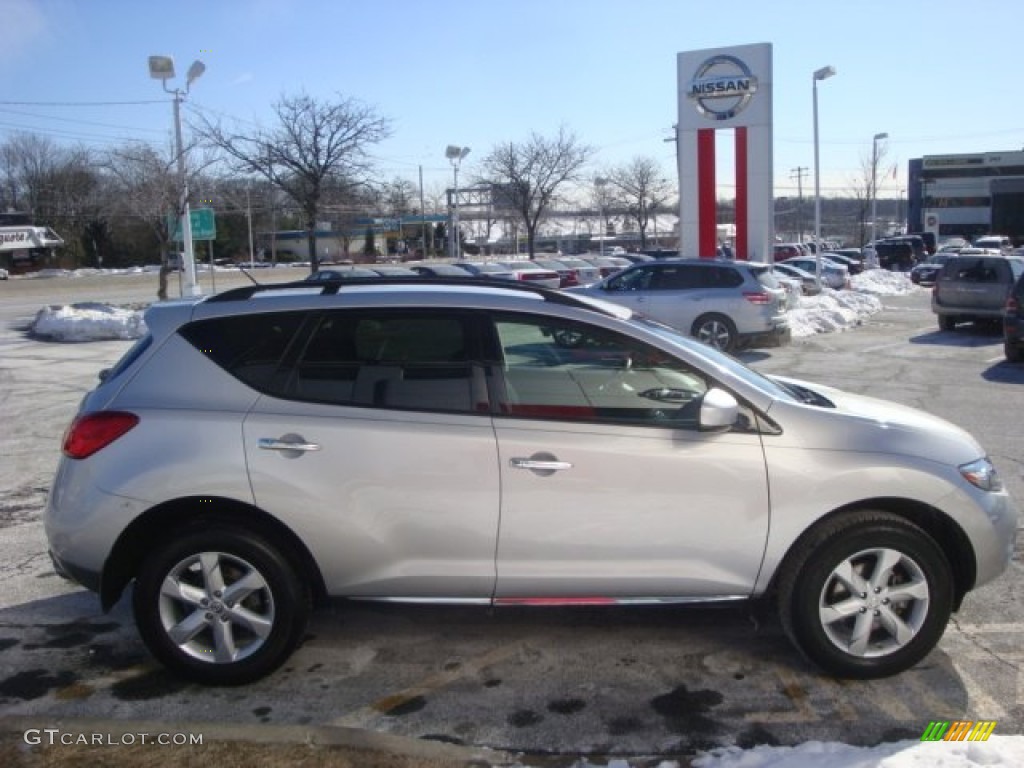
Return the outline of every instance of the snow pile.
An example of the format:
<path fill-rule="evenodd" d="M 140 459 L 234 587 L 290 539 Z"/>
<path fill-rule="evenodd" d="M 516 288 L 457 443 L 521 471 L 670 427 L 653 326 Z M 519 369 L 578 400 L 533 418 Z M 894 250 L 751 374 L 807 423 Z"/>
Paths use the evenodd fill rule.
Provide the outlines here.
<path fill-rule="evenodd" d="M 48 306 L 39 310 L 30 328 L 32 335 L 58 341 L 79 342 L 105 340 L 129 340 L 141 337 L 146 331 L 142 311 L 89 302 L 63 306 Z"/>
<path fill-rule="evenodd" d="M 735 747 L 716 749 L 693 760 L 693 768 L 819 768 L 824 765 L 830 768 L 969 768 L 976 766 L 1003 766 L 1010 768 L 1024 765 L 1024 735 L 995 735 L 985 742 L 955 741 L 935 742 L 903 741 L 883 744 L 869 748 L 836 743 L 808 742 L 792 747 L 778 747 L 758 746 L 746 751 Z"/>
<path fill-rule="evenodd" d="M 851 277 L 852 289 L 857 292 L 881 295 L 906 295 L 919 289 L 909 278 L 908 273 L 894 272 L 882 269 L 871 269 Z"/>

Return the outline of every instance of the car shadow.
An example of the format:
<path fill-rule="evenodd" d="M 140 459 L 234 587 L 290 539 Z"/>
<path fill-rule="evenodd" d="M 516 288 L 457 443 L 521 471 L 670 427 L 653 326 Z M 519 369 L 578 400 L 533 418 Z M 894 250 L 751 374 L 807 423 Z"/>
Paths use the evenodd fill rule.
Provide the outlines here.
<path fill-rule="evenodd" d="M 1002 344 L 1002 331 L 1000 326 L 994 324 L 976 323 L 967 323 L 958 326 L 952 331 L 933 330 L 910 337 L 909 341 L 913 344 L 951 346 L 978 347 Z"/>
<path fill-rule="evenodd" d="M 1002 383 L 1024 385 L 1024 365 L 1009 362 L 1004 360 L 994 364 L 982 372 L 981 376 L 984 380 L 996 383 Z"/>

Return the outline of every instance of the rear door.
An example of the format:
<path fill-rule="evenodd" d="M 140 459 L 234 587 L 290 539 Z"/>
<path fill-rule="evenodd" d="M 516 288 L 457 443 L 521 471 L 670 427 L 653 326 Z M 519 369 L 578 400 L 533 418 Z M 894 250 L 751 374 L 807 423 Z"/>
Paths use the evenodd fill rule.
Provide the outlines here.
<path fill-rule="evenodd" d="M 243 437 L 255 503 L 283 521 L 310 546 L 332 594 L 369 597 L 401 597 L 489 601 L 494 586 L 499 484 L 496 448 L 483 369 L 475 357 L 478 324 L 471 314 L 448 311 L 332 310 L 313 317 L 314 326 L 273 378 L 245 421 Z"/>

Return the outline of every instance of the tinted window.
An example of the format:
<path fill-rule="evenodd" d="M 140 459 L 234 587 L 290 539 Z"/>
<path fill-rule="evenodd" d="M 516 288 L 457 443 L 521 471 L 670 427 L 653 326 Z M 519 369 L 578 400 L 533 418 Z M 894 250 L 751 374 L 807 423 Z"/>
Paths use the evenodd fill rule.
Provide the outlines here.
<path fill-rule="evenodd" d="M 304 313 L 267 313 L 210 319 L 194 322 L 180 329 L 181 335 L 218 365 L 250 386 L 261 391 L 268 391 L 278 369 L 304 318 Z"/>
<path fill-rule="evenodd" d="M 505 416 L 587 422 L 602 422 L 696 428 L 701 398 L 708 388 L 706 379 L 682 362 L 659 350 L 624 336 L 583 324 L 549 318 L 525 318 L 508 316 L 496 319 L 496 331 L 502 354 L 503 391 L 497 395 L 499 412 Z"/>
<path fill-rule="evenodd" d="M 472 364 L 466 317 L 427 313 L 362 312 L 335 312 L 321 315 L 296 359 L 290 376 L 281 394 L 288 398 L 335 404 L 438 411 L 487 411 L 489 407 L 481 368 Z"/>
<path fill-rule="evenodd" d="M 613 291 L 624 291 L 649 290 L 652 286 L 653 277 L 656 270 L 646 267 L 641 268 L 629 269 L 609 279 L 606 285 L 607 289 Z"/>
<path fill-rule="evenodd" d="M 702 278 L 706 270 L 686 265 L 661 265 L 653 270 L 650 288 L 657 290 L 690 290 L 702 287 L 704 282 Z"/>

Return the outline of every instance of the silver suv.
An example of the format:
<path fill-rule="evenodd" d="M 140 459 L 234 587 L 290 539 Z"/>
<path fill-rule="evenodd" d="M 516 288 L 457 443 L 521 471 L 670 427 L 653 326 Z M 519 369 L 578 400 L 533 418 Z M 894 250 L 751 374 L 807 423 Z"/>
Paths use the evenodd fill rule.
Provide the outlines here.
<path fill-rule="evenodd" d="M 704 259 L 668 259 L 636 264 L 591 285 L 566 289 L 571 292 L 589 295 L 619 304 L 673 327 L 721 350 L 731 352 L 743 347 L 778 346 L 789 342 L 791 333 L 786 315 L 788 294 L 767 264 Z"/>
<path fill-rule="evenodd" d="M 377 279 L 246 287 L 206 298 L 156 304 L 145 314 L 148 332 L 88 393 L 68 430 L 44 520 L 56 571 L 99 593 L 104 610 L 114 605 L 130 582 L 137 629 L 155 657 L 179 675 L 209 684 L 245 684 L 273 671 L 297 648 L 316 598 L 506 605 L 656 604 L 771 598 L 787 633 L 809 658 L 834 675 L 868 679 L 905 670 L 931 652 L 966 593 L 1002 573 L 1014 549 L 1017 512 L 981 446 L 963 430 L 927 413 L 821 386 L 759 375 L 728 355 L 619 306 L 532 286 L 473 279 Z"/>
<path fill-rule="evenodd" d="M 1015 282 L 1024 272 L 1024 259 L 977 249 L 964 249 L 944 263 L 936 278 L 932 291 L 932 308 L 937 317 L 940 330 L 953 331 L 959 322 L 978 321 L 1001 322 L 1005 305 Z"/>

